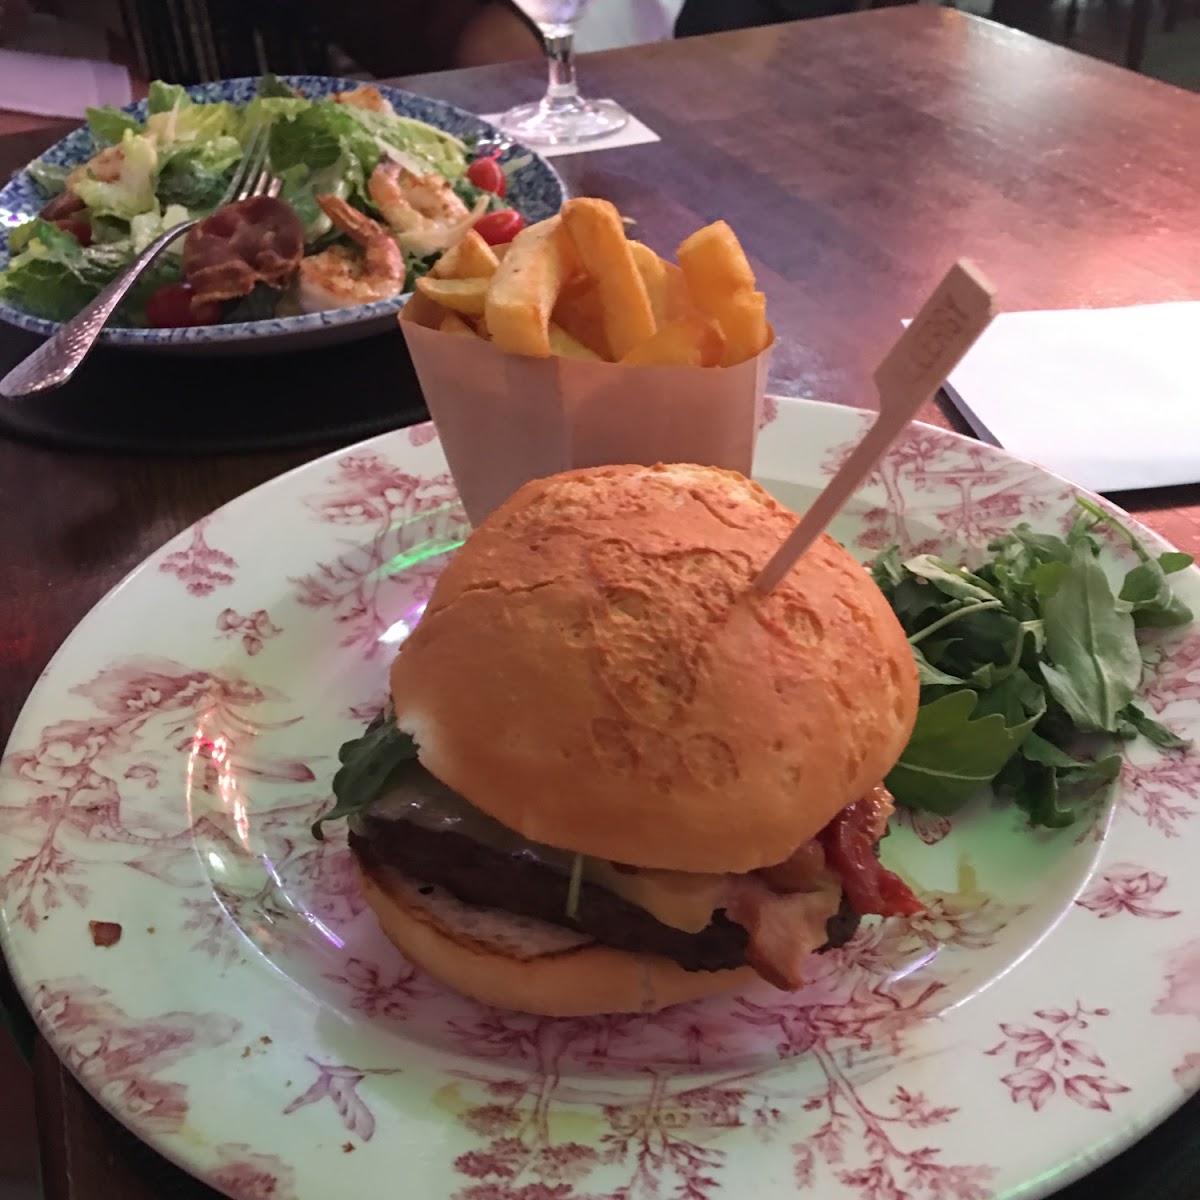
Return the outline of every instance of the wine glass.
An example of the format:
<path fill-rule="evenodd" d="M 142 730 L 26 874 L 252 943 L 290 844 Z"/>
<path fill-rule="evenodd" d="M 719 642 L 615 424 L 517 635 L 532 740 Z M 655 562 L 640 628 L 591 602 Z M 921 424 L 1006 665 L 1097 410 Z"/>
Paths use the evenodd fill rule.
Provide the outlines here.
<path fill-rule="evenodd" d="M 504 130 L 521 141 L 530 143 L 569 144 L 610 134 L 622 128 L 628 122 L 628 114 L 612 100 L 586 100 L 577 89 L 573 43 L 576 24 L 588 0 L 516 0 L 517 4 L 542 32 L 549 68 L 549 88 L 541 101 L 516 106 L 503 114 L 498 122 Z"/>

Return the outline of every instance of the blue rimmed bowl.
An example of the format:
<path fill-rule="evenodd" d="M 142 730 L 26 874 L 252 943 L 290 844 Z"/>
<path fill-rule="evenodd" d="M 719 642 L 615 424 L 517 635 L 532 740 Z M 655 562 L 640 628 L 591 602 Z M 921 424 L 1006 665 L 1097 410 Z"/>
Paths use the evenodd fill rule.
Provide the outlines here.
<path fill-rule="evenodd" d="M 155 329 L 113 326 L 101 333 L 101 345 L 130 349 L 211 355 L 262 354 L 349 342 L 394 329 L 396 315 L 408 296 L 400 296 L 388 300 L 312 314 L 180 329 Z M 512 144 L 499 156 L 501 164 L 528 156 L 532 159 L 510 178 L 506 200 L 532 223 L 559 211 L 566 194 L 561 177 L 545 159 L 520 144 Z M 373 83 L 401 115 L 416 118 L 461 138 L 488 139 L 502 136 L 495 126 L 449 103 Z M 8 235 L 12 229 L 37 215 L 47 198 L 24 168 L 0 192 L 0 269 L 8 260 Z M 66 136 L 40 156 L 41 160 L 71 168 L 89 159 L 99 148 L 86 125 Z M 256 95 L 256 78 L 241 78 L 188 87 L 187 91 L 196 102 L 228 101 L 243 106 Z M 317 98 L 363 86 L 362 81 L 300 74 L 283 78 L 306 97 Z M 0 320 L 36 334 L 50 336 L 61 323 L 41 318 L 0 300 Z M 141 120 L 146 116 L 145 100 L 124 109 Z"/>

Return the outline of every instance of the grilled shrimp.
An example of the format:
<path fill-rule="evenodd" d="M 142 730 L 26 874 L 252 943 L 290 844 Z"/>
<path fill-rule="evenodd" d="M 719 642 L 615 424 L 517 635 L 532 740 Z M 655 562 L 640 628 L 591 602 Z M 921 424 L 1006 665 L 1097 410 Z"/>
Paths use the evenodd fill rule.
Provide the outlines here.
<path fill-rule="evenodd" d="M 394 162 L 384 161 L 375 168 L 368 182 L 368 194 L 404 248 L 422 255 L 445 249 L 459 240 L 488 207 L 487 195 L 481 196 L 473 209 L 468 209 L 445 178 L 436 173 L 416 175 Z"/>
<path fill-rule="evenodd" d="M 348 235 L 361 249 L 335 246 L 300 261 L 297 281 L 297 298 L 302 311 L 308 313 L 368 303 L 397 296 L 403 291 L 406 275 L 406 266 L 402 250 L 388 230 L 338 197 L 330 195 L 317 196 L 317 202 L 336 228 Z"/>

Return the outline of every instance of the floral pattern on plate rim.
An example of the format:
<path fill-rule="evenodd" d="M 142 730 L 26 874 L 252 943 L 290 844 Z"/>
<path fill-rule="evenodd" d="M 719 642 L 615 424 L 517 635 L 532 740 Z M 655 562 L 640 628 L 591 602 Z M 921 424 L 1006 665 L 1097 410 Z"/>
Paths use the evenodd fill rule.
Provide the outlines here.
<path fill-rule="evenodd" d="M 320 460 L 227 506 L 162 548 L 78 627 L 31 697 L 0 768 L 0 891 L 9 961 L 44 1032 L 90 1089 L 139 1134 L 231 1197 L 308 1200 L 379 1177 L 406 1138 L 437 1125 L 421 1152 L 424 1194 L 467 1200 L 708 1200 L 728 1188 L 849 1200 L 979 1200 L 1038 1179 L 1042 1194 L 1069 1181 L 1063 1163 L 1103 1158 L 1160 1119 L 1200 1082 L 1200 939 L 1186 937 L 1200 905 L 1184 850 L 1200 768 L 1189 756 L 1130 746 L 1116 804 L 1084 831 L 1024 841 L 1056 869 L 1035 879 L 999 869 L 971 838 L 1030 838 L 992 813 L 947 820 L 903 814 L 887 849 L 920 884 L 928 910 L 913 920 L 864 925 L 849 947 L 814 960 L 810 986 L 793 996 L 762 990 L 656 1014 L 560 1021 L 489 1010 L 448 993 L 385 946 L 357 892 L 342 834 L 315 843 L 308 826 L 325 805 L 337 745 L 379 707 L 388 655 L 420 616 L 441 564 L 467 533 L 433 430 L 422 425 Z M 886 543 L 963 553 L 1018 521 L 1065 522 L 1074 488 L 992 448 L 915 426 L 874 473 L 858 510 L 835 530 L 865 558 Z M 757 474 L 772 486 L 813 488 L 837 464 L 861 417 L 841 409 L 783 401 L 762 434 Z M 1200 729 L 1200 633 L 1148 642 L 1147 703 L 1175 729 Z M 1087 949 L 1116 940 L 1141 968 L 1113 978 Z M 997 1156 L 985 1130 L 990 1118 L 1014 1124 L 1022 1151 Z M 89 920 L 119 923 L 122 938 L 109 949 L 90 944 Z M 968 1075 L 946 1071 L 946 1053 L 976 1047 Z M 1146 1049 L 1146 1022 L 1161 1026 L 1163 1048 Z M 271 539 L 269 526 L 286 518 L 295 538 Z M 1181 585 L 1200 602 L 1200 582 L 1189 572 Z"/>

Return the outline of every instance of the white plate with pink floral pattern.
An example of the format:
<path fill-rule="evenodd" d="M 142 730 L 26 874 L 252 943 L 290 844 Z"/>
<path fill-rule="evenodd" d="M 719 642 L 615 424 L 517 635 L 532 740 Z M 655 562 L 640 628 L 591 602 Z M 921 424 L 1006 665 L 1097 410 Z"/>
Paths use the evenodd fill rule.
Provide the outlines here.
<path fill-rule="evenodd" d="M 955 821 L 900 818 L 884 855 L 924 892 L 926 915 L 863 927 L 850 946 L 814 962 L 811 987 L 793 996 L 768 989 L 646 1017 L 558 1021 L 489 1010 L 447 992 L 407 965 L 381 938 L 354 887 L 342 833 L 317 844 L 308 826 L 327 801 L 338 746 L 378 710 L 391 652 L 420 613 L 440 565 L 465 531 L 433 428 L 420 425 L 314 462 L 231 503 L 153 555 L 90 614 L 55 657 L 20 716 L 4 761 L 0 814 L 5 952 L 40 1027 L 82 1082 L 130 1128 L 189 1171 L 242 1200 L 327 1200 L 332 1195 L 468 1200 L 711 1200 L 719 1196 L 837 1200 L 970 1200 L 1044 1196 L 1114 1154 L 1177 1107 L 1200 1081 L 1200 888 L 1192 839 L 1200 758 L 1130 744 L 1116 803 L 1087 827 L 1033 835 L 1013 810 L 980 804 Z M 1021 520 L 1060 529 L 1073 508 L 1070 485 L 996 450 L 928 427 L 913 427 L 834 531 L 865 557 L 889 541 L 962 557 Z M 783 500 L 803 505 L 861 428 L 862 414 L 807 402 L 781 402 L 762 434 L 756 472 Z M 1200 629 L 1146 646 L 1153 672 L 1145 702 L 1177 732 L 1200 735 Z M 1179 592 L 1200 611 L 1200 572 L 1177 575 Z"/>

